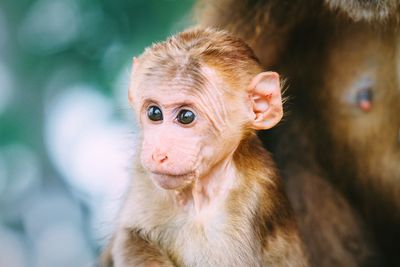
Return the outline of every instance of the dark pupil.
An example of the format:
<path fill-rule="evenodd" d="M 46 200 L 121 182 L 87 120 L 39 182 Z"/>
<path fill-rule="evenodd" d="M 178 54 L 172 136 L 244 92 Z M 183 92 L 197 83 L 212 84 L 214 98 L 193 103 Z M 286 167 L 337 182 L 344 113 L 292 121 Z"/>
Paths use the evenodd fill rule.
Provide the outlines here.
<path fill-rule="evenodd" d="M 362 101 L 371 102 L 373 97 L 372 89 L 370 88 L 365 88 L 361 90 L 357 93 L 356 99 L 357 97 L 357 103 L 364 102 Z"/>
<path fill-rule="evenodd" d="M 177 118 L 180 123 L 185 124 L 190 124 L 195 119 L 195 115 L 192 111 L 188 110 L 181 110 L 179 113 Z"/>
<path fill-rule="evenodd" d="M 154 106 L 152 106 L 148 108 L 148 110 L 147 114 L 149 119 L 153 121 L 158 121 L 163 120 L 163 117 L 162 112 L 159 107 Z"/>

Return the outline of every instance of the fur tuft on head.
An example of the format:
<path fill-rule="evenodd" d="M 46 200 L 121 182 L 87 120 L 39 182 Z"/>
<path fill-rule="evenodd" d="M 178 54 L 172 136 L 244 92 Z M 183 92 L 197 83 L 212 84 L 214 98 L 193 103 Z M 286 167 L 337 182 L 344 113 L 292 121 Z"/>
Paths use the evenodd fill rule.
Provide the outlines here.
<path fill-rule="evenodd" d="M 371 22 L 376 21 L 386 21 L 392 18 L 399 18 L 400 10 L 400 1 L 396 0 L 325 0 L 326 4 L 332 9 L 343 13 L 355 21 L 359 21 L 363 20 Z"/>
<path fill-rule="evenodd" d="M 146 50 L 139 59 L 140 62 L 146 62 L 142 69 L 146 76 L 150 76 L 154 75 L 162 79 L 160 76 L 175 77 L 189 77 L 198 81 L 201 85 L 201 77 L 191 77 L 193 73 L 201 73 L 200 69 L 204 67 L 211 67 L 217 71 L 221 78 L 227 81 L 235 80 L 238 89 L 245 90 L 250 81 L 249 77 L 253 76 L 262 71 L 261 65 L 251 49 L 244 41 L 229 34 L 225 31 L 208 28 L 203 28 L 198 27 L 184 31 L 171 37 L 165 41 L 155 44 Z"/>

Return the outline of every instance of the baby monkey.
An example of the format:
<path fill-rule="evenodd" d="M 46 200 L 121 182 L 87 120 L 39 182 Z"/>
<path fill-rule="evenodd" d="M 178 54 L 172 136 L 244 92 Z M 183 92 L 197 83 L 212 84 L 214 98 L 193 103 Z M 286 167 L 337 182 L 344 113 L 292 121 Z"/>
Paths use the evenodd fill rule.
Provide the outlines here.
<path fill-rule="evenodd" d="M 264 72 L 252 51 L 243 41 L 222 31 L 197 28 L 180 33 L 147 49 L 138 59 L 134 59 L 132 76 L 129 91 L 129 99 L 140 126 L 140 152 L 135 162 L 131 186 L 118 220 L 118 225 L 108 249 L 107 266 L 121 267 L 136 266 L 218 267 L 307 266 L 294 217 L 271 158 L 261 145 L 255 131 L 271 128 L 281 120 L 283 112 L 279 74 L 272 72 Z"/>

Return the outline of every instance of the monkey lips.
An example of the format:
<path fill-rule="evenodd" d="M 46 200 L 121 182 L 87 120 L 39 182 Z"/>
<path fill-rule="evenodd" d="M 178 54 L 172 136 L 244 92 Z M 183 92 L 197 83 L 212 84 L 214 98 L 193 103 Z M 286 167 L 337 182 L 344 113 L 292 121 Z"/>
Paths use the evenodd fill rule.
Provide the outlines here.
<path fill-rule="evenodd" d="M 154 183 L 160 187 L 167 190 L 171 190 L 178 189 L 184 187 L 189 184 L 194 180 L 195 174 L 194 172 L 190 172 L 182 174 L 166 173 L 156 172 L 152 172 L 151 171 L 150 176 Z"/>

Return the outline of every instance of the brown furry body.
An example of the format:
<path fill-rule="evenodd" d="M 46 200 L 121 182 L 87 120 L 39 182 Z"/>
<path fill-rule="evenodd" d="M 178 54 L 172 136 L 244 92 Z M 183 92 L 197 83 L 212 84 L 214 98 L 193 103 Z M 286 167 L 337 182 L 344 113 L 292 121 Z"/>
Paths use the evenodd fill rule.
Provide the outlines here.
<path fill-rule="evenodd" d="M 135 177 L 125 205 L 122 210 L 119 229 L 116 233 L 112 246 L 112 256 L 115 266 L 196 266 L 200 267 L 213 266 L 307 266 L 307 261 L 302 249 L 302 243 L 297 234 L 297 227 L 287 200 L 282 190 L 275 168 L 269 155 L 262 147 L 257 137 L 253 136 L 244 141 L 237 150 L 235 158 L 241 178 L 222 205 L 218 215 L 204 224 L 191 217 L 184 211 L 178 208 L 171 208 L 177 205 L 174 200 L 173 192 L 169 193 L 163 192 L 154 185 L 139 166 L 135 171 Z"/>
<path fill-rule="evenodd" d="M 313 1 L 293 3 L 287 6 L 281 1 L 245 1 L 225 0 L 216 4 L 211 1 L 200 1 L 201 13 L 200 24 L 227 29 L 248 41 L 265 67 L 278 69 L 289 81 L 290 115 L 272 137 L 262 136 L 263 141 L 272 150 L 285 179 L 289 197 L 300 220 L 300 228 L 308 247 L 312 266 L 399 266 L 400 210 L 400 143 L 399 139 L 400 117 L 400 76 L 399 1 Z M 357 103 L 356 94 L 365 89 L 372 92 L 372 110 L 362 112 Z"/>

